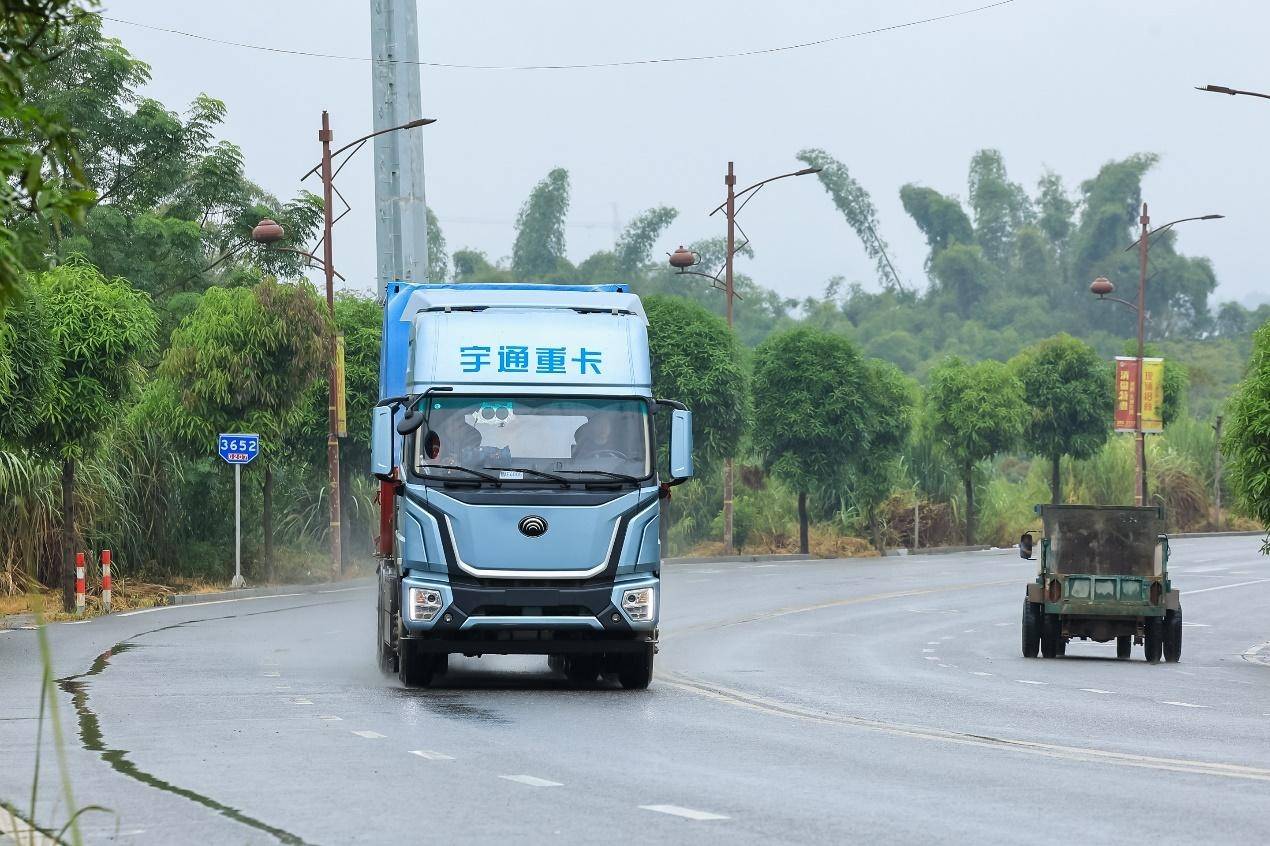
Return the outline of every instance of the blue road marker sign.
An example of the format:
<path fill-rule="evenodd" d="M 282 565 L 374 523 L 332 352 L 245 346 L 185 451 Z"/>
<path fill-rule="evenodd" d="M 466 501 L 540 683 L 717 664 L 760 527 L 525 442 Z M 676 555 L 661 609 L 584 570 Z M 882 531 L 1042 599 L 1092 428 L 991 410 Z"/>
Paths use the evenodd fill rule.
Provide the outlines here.
<path fill-rule="evenodd" d="M 259 454 L 259 434 L 221 433 L 218 438 L 218 453 L 222 459 L 231 464 L 248 464 Z"/>

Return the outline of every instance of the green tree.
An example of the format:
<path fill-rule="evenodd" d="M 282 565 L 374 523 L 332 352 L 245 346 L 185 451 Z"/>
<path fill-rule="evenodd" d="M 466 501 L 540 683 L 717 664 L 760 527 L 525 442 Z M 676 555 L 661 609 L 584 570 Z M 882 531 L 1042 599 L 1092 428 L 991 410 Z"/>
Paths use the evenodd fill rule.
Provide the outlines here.
<path fill-rule="evenodd" d="M 83 4 L 68 0 L 25 0 L 0 5 L 0 308 L 16 293 L 26 272 L 14 226 L 21 222 L 41 222 L 57 226 L 63 218 L 80 219 L 95 196 L 88 186 L 78 148 L 76 124 L 63 113 L 33 101 L 31 96 L 39 91 L 41 70 L 55 59 L 63 48 L 66 31 L 87 16 Z"/>
<path fill-rule="evenodd" d="M 1227 459 L 1231 487 L 1245 511 L 1267 528 L 1267 536 L 1262 548 L 1262 553 L 1270 555 L 1270 321 L 1255 332 L 1253 351 L 1245 378 L 1230 401 L 1226 430 L 1222 443 L 1222 450 Z"/>
<path fill-rule="evenodd" d="M 152 386 L 145 408 L 190 456 L 206 456 L 217 432 L 259 431 L 265 443 L 259 460 L 263 465 L 265 568 L 270 573 L 273 544 L 272 477 L 294 422 L 293 417 L 329 356 L 328 321 L 320 296 L 309 282 L 283 284 L 269 277 L 251 288 L 209 288 L 196 308 L 173 333 L 172 342 L 158 369 L 159 379 Z"/>
<path fill-rule="evenodd" d="M 517 232 L 512 254 L 512 270 L 519 281 L 556 274 L 567 261 L 565 255 L 565 221 L 570 199 L 569 171 L 556 167 L 534 187 L 518 214 L 516 225 Z"/>
<path fill-rule="evenodd" d="M 915 386 L 893 365 L 876 359 L 866 359 L 864 363 L 865 379 L 864 392 L 867 408 L 857 435 L 859 449 L 846 469 L 847 487 L 852 502 L 865 516 L 874 548 L 881 554 L 885 549 L 877 509 L 892 493 L 898 474 L 898 462 L 909 437 L 913 420 Z"/>
<path fill-rule="evenodd" d="M 974 472 L 976 464 L 1015 446 L 1025 427 L 1028 413 L 1022 385 L 1005 364 L 990 359 L 971 365 L 956 357 L 949 357 L 931 370 L 925 398 L 925 410 L 933 436 L 958 469 L 963 486 L 966 504 L 966 544 L 973 544 L 975 540 Z"/>
<path fill-rule="evenodd" d="M 954 243 L 970 245 L 975 243 L 973 227 L 969 218 L 958 202 L 928 187 L 906 184 L 900 190 L 900 199 L 904 208 L 924 234 L 930 251 L 927 263 L 928 268 L 936 254 Z"/>
<path fill-rule="evenodd" d="M 616 271 L 620 274 L 630 276 L 641 270 L 648 261 L 654 243 L 661 234 L 676 218 L 678 213 L 676 209 L 664 206 L 658 206 L 645 211 L 627 224 L 618 240 L 614 250 Z"/>
<path fill-rule="evenodd" d="M 753 390 L 755 407 L 753 441 L 769 470 L 787 482 L 798 494 L 800 552 L 809 551 L 807 497 L 810 491 L 829 480 L 841 477 L 863 449 L 859 433 L 867 429 L 870 409 L 867 372 L 860 354 L 847 338 L 811 329 L 797 328 L 776 333 L 759 345 L 754 354 Z"/>
<path fill-rule="evenodd" d="M 76 461 L 93 449 L 132 396 L 144 374 L 140 362 L 153 353 L 157 321 L 146 295 L 131 288 L 123 279 L 109 279 L 86 261 L 74 259 L 37 277 L 32 293 L 42 304 L 50 332 L 55 381 L 45 400 L 32 410 L 34 418 L 26 432 L 13 440 L 43 457 L 61 462 L 62 516 L 61 548 L 63 597 L 66 610 L 73 610 L 74 594 L 73 553 L 77 546 L 76 501 Z"/>
<path fill-rule="evenodd" d="M 1112 375 L 1109 366 L 1090 345 L 1065 334 L 1060 334 L 1025 349 L 1010 363 L 1022 385 L 1030 410 L 1024 441 L 1027 449 L 1047 458 L 1051 464 L 1051 503 L 1061 503 L 1060 462 L 1063 456 L 1084 459 L 1091 457 L 1106 443 L 1110 433 L 1114 403 Z"/>
<path fill-rule="evenodd" d="M 1032 214 L 1030 201 L 1021 186 L 1009 181 L 1003 159 L 998 150 L 984 149 L 975 154 L 969 167 L 969 201 L 975 217 L 976 239 L 987 258 L 1003 271 L 1008 270 L 1015 233 L 1025 224 L 1029 222 Z"/>
<path fill-rule="evenodd" d="M 902 285 L 887 256 L 887 245 L 878 233 L 879 226 L 876 209 L 869 194 L 850 174 L 846 166 L 823 150 L 811 148 L 800 151 L 796 157 L 809 166 L 821 168 L 818 178 L 838 209 L 861 240 L 867 255 L 875 261 L 878 277 L 884 287 L 898 290 Z"/>

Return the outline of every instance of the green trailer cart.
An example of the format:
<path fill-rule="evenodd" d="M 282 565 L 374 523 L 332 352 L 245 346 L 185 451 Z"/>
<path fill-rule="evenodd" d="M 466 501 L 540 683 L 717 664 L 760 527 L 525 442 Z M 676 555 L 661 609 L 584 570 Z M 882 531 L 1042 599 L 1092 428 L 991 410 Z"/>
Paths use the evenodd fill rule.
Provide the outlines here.
<path fill-rule="evenodd" d="M 1068 640 L 1079 638 L 1104 643 L 1115 640 L 1118 659 L 1129 659 L 1133 644 L 1143 644 L 1147 662 L 1156 663 L 1162 656 L 1172 663 L 1181 659 L 1182 617 L 1179 592 L 1172 588 L 1168 571 L 1169 547 L 1162 508 L 1070 505 L 1037 505 L 1042 524 L 1039 574 L 1027 587 L 1022 624 L 1022 653 L 1027 658 L 1064 656 Z M 1034 545 L 1029 532 L 1020 540 L 1020 555 L 1031 559 Z"/>

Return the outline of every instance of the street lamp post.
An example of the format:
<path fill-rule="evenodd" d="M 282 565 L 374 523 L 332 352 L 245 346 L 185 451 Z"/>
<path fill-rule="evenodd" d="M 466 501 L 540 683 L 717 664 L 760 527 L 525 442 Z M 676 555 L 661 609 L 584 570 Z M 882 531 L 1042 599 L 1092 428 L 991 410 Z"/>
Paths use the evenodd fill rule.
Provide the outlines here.
<path fill-rule="evenodd" d="M 716 288 L 720 287 L 724 291 L 727 326 L 732 330 L 734 323 L 734 256 L 749 243 L 749 237 L 740 231 L 745 240 L 738 248 L 736 244 L 736 232 L 739 228 L 735 218 L 757 191 L 767 184 L 788 177 L 809 175 L 822 171 L 821 167 L 810 167 L 761 180 L 739 191 L 735 190 L 736 180 L 733 162 L 729 160 L 725 180 L 727 192 L 725 201 L 710 212 L 710 217 L 723 210 L 727 222 L 725 259 L 722 267 L 712 275 L 690 270 L 698 262 L 695 254 L 681 246 L 670 255 L 669 264 L 682 274 L 703 276 L 712 280 Z M 734 553 L 733 531 L 734 466 L 732 457 L 726 457 L 724 467 L 723 511 L 724 525 L 724 554 Z M 738 209 L 736 203 L 739 198 L 745 198 Z M 722 286 L 719 285 L 719 272 L 723 274 Z"/>
<path fill-rule="evenodd" d="M 338 576 L 342 569 L 340 455 L 338 423 L 338 400 L 341 387 L 338 382 L 337 343 L 334 304 L 334 278 L 345 279 L 336 270 L 333 263 L 333 226 L 350 208 L 345 200 L 346 209 L 337 216 L 333 211 L 333 198 L 337 195 L 344 199 L 334 185 L 334 178 L 352 156 L 370 139 L 394 131 L 419 127 L 434 123 L 435 119 L 422 118 L 365 135 L 332 152 L 331 143 L 333 137 L 328 112 L 323 110 L 318 138 L 322 148 L 322 160 L 302 177 L 301 182 L 316 172 L 320 175 L 323 191 L 323 220 L 322 255 L 321 260 L 311 251 L 273 246 L 285 236 L 285 229 L 273 220 L 263 219 L 252 231 L 252 239 L 277 251 L 296 253 L 307 258 L 310 265 L 319 267 L 325 276 L 325 297 L 331 329 L 328 339 L 328 438 L 327 442 L 331 569 L 332 576 Z M 351 149 L 350 153 L 336 169 L 333 164 L 335 157 Z"/>
<path fill-rule="evenodd" d="M 1090 284 L 1090 291 L 1101 300 L 1107 300 L 1119 303 L 1135 311 L 1137 322 L 1137 364 L 1134 419 L 1135 423 L 1135 506 L 1145 505 L 1146 495 L 1145 454 L 1145 435 L 1142 424 L 1145 333 L 1146 310 L 1145 301 L 1150 237 L 1181 223 L 1196 220 L 1220 219 L 1224 215 L 1214 214 L 1184 218 L 1172 221 L 1152 230 L 1148 229 L 1150 221 L 1147 203 L 1143 202 L 1139 222 L 1141 228 L 1139 238 L 1125 250 L 1137 247 L 1139 252 L 1139 284 L 1136 304 L 1111 295 L 1115 289 L 1113 283 L 1105 277 L 1098 277 Z"/>

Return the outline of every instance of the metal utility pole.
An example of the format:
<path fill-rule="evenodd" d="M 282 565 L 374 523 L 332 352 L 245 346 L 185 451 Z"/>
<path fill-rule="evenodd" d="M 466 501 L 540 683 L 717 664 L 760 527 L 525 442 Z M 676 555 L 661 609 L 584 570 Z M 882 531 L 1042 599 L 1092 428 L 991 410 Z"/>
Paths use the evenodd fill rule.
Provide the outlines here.
<path fill-rule="evenodd" d="M 338 399 L 341 388 L 336 357 L 336 336 L 333 291 L 335 272 L 333 261 L 332 231 L 334 222 L 333 209 L 333 182 L 331 144 L 332 136 L 328 111 L 322 112 L 322 127 L 318 136 L 322 146 L 322 156 L 320 170 L 323 187 L 324 225 L 322 262 L 325 280 L 325 296 L 332 329 L 328 342 L 328 433 L 327 450 L 328 456 L 331 571 L 333 578 L 339 576 L 342 570 L 341 531 L 341 504 L 340 453 L 338 435 Z"/>
<path fill-rule="evenodd" d="M 1221 531 L 1221 484 L 1222 462 L 1221 443 L 1223 419 L 1222 415 L 1218 415 L 1214 426 L 1215 434 L 1214 461 L 1214 531 Z"/>
<path fill-rule="evenodd" d="M 423 137 L 415 133 L 384 133 L 374 138 L 377 277 L 377 294 L 382 301 L 387 284 L 395 281 L 420 282 L 427 281 L 428 261 L 427 210 L 424 183 Z M 373 129 L 377 132 L 422 118 L 418 28 L 416 0 L 371 0 Z"/>
<path fill-rule="evenodd" d="M 688 269 L 697 264 L 697 255 L 681 246 L 670 256 L 670 265 L 680 273 L 701 276 L 712 280 L 713 286 L 724 290 L 726 307 L 726 320 L 730 332 L 733 328 L 734 318 L 734 257 L 738 249 L 736 245 L 737 217 L 740 210 L 736 206 L 737 197 L 746 197 L 741 208 L 754 196 L 751 192 L 756 192 L 768 183 L 789 177 L 810 175 L 820 172 L 821 167 L 810 167 L 768 178 L 755 183 L 737 192 L 734 162 L 729 160 L 725 180 L 727 192 L 725 201 L 711 212 L 711 216 L 721 211 L 725 212 L 727 222 L 726 237 L 726 254 L 723 267 L 713 275 Z M 734 553 L 733 513 L 734 485 L 734 460 L 729 456 L 725 461 L 723 487 L 724 554 Z M 746 238 L 741 249 L 750 242 L 742 229 L 742 235 Z M 719 273 L 724 277 L 720 286 Z"/>
<path fill-rule="evenodd" d="M 1135 468 L 1135 505 L 1142 506 L 1145 501 L 1145 439 L 1142 423 L 1144 368 L 1145 294 L 1147 281 L 1149 220 L 1147 203 L 1143 202 L 1140 220 L 1141 231 L 1139 241 L 1140 277 L 1137 301 L 1137 357 L 1135 425 L 1135 447 L 1136 453 Z"/>

